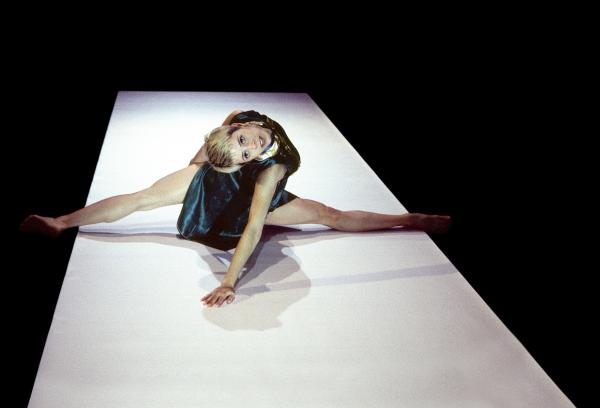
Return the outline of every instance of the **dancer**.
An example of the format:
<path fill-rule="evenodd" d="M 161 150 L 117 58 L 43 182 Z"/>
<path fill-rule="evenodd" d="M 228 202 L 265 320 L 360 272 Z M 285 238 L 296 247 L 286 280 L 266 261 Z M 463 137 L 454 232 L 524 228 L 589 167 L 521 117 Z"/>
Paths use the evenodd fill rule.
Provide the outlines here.
<path fill-rule="evenodd" d="M 433 233 L 446 233 L 451 221 L 449 216 L 410 213 L 397 215 L 358 211 L 342 211 L 313 200 L 298 197 L 285 189 L 287 179 L 300 167 L 300 155 L 279 123 L 255 111 L 234 111 L 216 128 L 208 134 L 204 144 L 186 167 L 162 178 L 146 189 L 137 192 L 106 198 L 69 214 L 57 217 L 30 215 L 21 224 L 20 231 L 57 237 L 66 229 L 91 224 L 116 221 L 136 211 L 144 211 L 168 205 L 184 203 L 176 225 L 182 237 L 222 250 L 236 249 L 221 285 L 202 298 L 205 305 L 211 307 L 233 302 L 238 276 L 260 239 L 264 225 L 321 224 L 337 230 L 355 232 L 385 229 L 398 226 Z"/>

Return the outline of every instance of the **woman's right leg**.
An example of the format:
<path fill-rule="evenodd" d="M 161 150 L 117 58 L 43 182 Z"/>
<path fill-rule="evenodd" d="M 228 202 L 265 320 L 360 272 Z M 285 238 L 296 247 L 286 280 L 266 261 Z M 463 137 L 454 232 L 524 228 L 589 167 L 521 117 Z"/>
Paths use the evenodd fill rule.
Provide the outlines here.
<path fill-rule="evenodd" d="M 104 199 L 69 214 L 54 218 L 31 215 L 24 220 L 20 227 L 21 231 L 56 236 L 66 229 L 79 226 L 104 222 L 113 222 L 137 211 L 145 211 L 164 206 L 182 203 L 190 183 L 200 166 L 195 164 L 170 174 L 162 178 L 149 187 L 134 193 L 115 196 Z"/>

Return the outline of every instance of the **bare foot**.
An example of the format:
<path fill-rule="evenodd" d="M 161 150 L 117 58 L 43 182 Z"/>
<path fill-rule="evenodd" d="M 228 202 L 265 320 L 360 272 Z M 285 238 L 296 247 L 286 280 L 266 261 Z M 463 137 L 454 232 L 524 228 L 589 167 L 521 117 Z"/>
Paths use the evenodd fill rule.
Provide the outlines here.
<path fill-rule="evenodd" d="M 29 215 L 21 224 L 19 228 L 20 232 L 48 236 L 54 238 L 58 237 L 67 227 L 64 223 L 54 218 L 35 215 Z"/>
<path fill-rule="evenodd" d="M 450 227 L 451 223 L 451 219 L 449 216 L 433 215 L 417 213 L 412 213 L 410 219 L 410 227 L 429 233 L 433 233 L 438 234 L 447 232 Z"/>

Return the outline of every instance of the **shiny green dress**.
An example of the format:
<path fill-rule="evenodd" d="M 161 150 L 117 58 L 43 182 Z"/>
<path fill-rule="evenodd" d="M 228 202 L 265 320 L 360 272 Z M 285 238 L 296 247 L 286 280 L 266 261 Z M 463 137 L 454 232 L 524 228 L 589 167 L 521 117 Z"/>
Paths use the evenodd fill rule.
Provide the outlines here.
<path fill-rule="evenodd" d="M 182 237 L 222 250 L 235 248 L 248 221 L 251 202 L 256 181 L 260 172 L 277 163 L 285 165 L 287 169 L 285 176 L 278 184 L 269 208 L 270 212 L 298 197 L 284 189 L 288 179 L 300 166 L 300 156 L 281 126 L 270 118 L 255 111 L 246 111 L 235 116 L 230 123 L 260 122 L 263 127 L 271 129 L 273 142 L 266 157 L 243 166 L 237 172 L 225 173 L 216 171 L 208 164 L 204 164 L 197 172 L 192 180 L 185 197 L 182 209 L 177 222 L 177 227 Z"/>

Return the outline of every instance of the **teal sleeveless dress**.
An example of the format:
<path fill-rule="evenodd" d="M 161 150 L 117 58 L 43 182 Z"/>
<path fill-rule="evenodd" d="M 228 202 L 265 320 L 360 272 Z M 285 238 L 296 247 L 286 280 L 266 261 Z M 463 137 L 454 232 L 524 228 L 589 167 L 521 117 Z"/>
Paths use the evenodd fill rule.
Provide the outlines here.
<path fill-rule="evenodd" d="M 261 126 L 272 130 L 273 143 L 276 143 L 276 151 L 270 157 L 244 165 L 237 171 L 230 173 L 224 173 L 214 170 L 210 164 L 205 164 L 197 171 L 188 188 L 177 223 L 178 230 L 183 238 L 201 243 L 222 250 L 228 250 L 236 247 L 248 221 L 251 202 L 257 178 L 262 171 L 275 164 L 284 164 L 287 170 L 283 179 L 279 181 L 268 211 L 270 212 L 298 197 L 285 190 L 287 178 L 297 170 L 300 164 L 300 156 L 281 126 L 270 118 L 255 111 L 246 111 L 235 116 L 230 123 L 260 122 Z"/>

